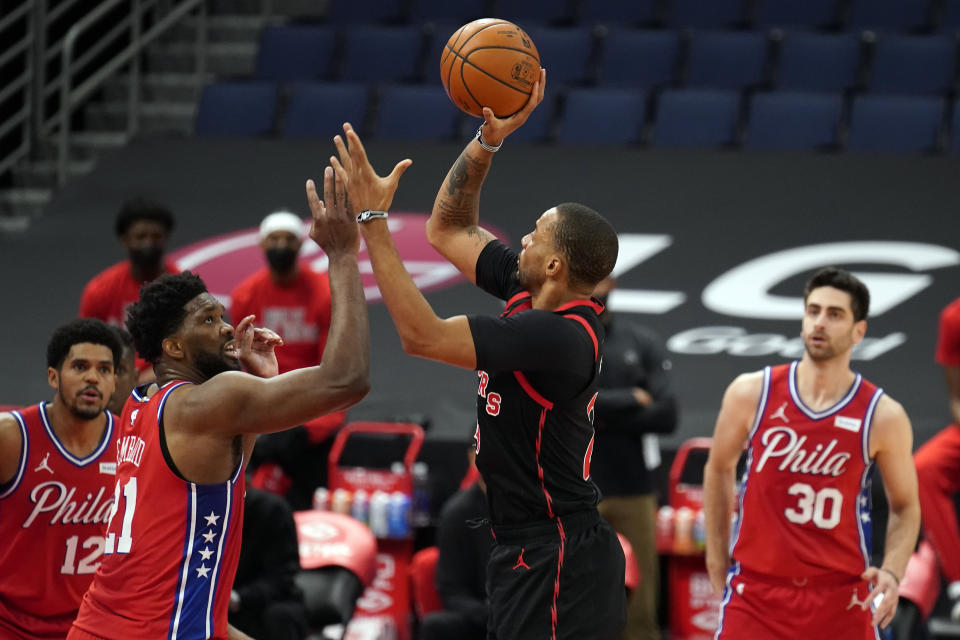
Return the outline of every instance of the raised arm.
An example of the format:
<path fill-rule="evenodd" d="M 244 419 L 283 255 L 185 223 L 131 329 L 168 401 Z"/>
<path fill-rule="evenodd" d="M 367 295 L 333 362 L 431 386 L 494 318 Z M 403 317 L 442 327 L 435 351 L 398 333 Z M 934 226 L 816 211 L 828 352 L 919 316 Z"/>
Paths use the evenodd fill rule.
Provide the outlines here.
<path fill-rule="evenodd" d="M 475 270 L 478 257 L 485 246 L 495 238 L 492 234 L 479 226 L 479 198 L 482 185 L 492 162 L 493 152 L 485 150 L 475 137 L 469 143 L 449 171 L 438 192 L 431 215 L 426 226 L 427 238 L 431 245 L 456 267 L 472 283 L 476 282 Z M 507 118 L 497 119 L 490 108 L 483 107 L 484 121 L 482 128 L 482 138 L 488 146 L 499 146 L 508 135 L 521 126 L 543 99 L 545 87 L 546 71 L 541 69 L 539 81 L 535 83 L 527 103 L 522 110 Z"/>
<path fill-rule="evenodd" d="M 716 422 L 711 449 L 705 466 L 703 494 L 705 519 L 706 547 L 706 564 L 711 583 L 717 593 L 722 593 L 730 562 L 729 549 L 730 520 L 735 508 L 736 467 L 748 437 L 762 389 L 762 371 L 742 375 L 735 379 L 726 390 Z"/>
<path fill-rule="evenodd" d="M 909 418 L 901 405 L 887 396 L 883 396 L 878 403 L 870 436 L 870 451 L 881 474 L 889 508 L 884 554 L 881 568 L 871 567 L 863 574 L 863 578 L 874 584 L 874 589 L 865 601 L 865 606 L 881 593 L 885 596 L 874 613 L 873 622 L 882 628 L 887 626 L 895 615 L 898 602 L 899 584 L 903 577 L 910 557 L 916 545 L 921 519 L 916 470 L 912 459 L 913 436 Z"/>

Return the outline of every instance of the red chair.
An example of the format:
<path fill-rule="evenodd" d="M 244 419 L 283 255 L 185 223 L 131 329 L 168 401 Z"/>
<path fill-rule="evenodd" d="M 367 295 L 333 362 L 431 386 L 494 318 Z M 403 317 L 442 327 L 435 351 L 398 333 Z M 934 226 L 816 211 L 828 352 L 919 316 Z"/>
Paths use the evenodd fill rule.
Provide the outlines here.
<path fill-rule="evenodd" d="M 435 577 L 439 550 L 436 546 L 423 549 L 413 555 L 409 570 L 409 574 L 414 611 L 419 619 L 423 619 L 427 614 L 444 609 L 443 605 L 436 588 Z"/>

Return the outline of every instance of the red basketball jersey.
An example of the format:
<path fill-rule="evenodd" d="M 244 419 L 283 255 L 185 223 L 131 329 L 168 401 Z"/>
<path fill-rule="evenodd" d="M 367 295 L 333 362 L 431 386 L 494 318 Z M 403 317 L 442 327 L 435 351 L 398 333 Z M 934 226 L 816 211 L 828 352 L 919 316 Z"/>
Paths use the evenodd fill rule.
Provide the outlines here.
<path fill-rule="evenodd" d="M 171 392 L 186 382 L 167 384 L 150 399 L 139 398 L 137 390 L 124 407 L 117 449 L 116 506 L 107 528 L 104 558 L 84 599 L 74 626 L 92 635 L 111 640 L 138 638 L 189 640 L 226 637 L 229 598 L 239 558 L 243 514 L 244 482 L 242 459 L 230 481 L 213 484 L 196 484 L 183 479 L 171 468 L 162 433 L 164 405 Z"/>
<path fill-rule="evenodd" d="M 803 578 L 831 573 L 859 576 L 869 565 L 871 549 L 870 483 L 873 466 L 868 447 L 872 416 L 883 391 L 857 374 L 851 388 L 837 404 L 820 412 L 805 406 L 797 390 L 797 362 L 764 369 L 761 398 L 750 435 L 747 464 L 740 490 L 740 513 L 731 541 L 731 555 L 738 565 L 756 572 L 791 578 Z"/>
<path fill-rule="evenodd" d="M 104 432 L 95 450 L 84 458 L 75 457 L 60 442 L 52 427 L 44 403 L 11 413 L 19 424 L 23 443 L 19 466 L 12 482 L 0 491 L 0 638 L 63 638 L 69 629 L 83 596 L 99 564 L 105 547 L 104 528 L 111 510 L 116 470 L 116 429 L 113 415 L 108 412 Z"/>

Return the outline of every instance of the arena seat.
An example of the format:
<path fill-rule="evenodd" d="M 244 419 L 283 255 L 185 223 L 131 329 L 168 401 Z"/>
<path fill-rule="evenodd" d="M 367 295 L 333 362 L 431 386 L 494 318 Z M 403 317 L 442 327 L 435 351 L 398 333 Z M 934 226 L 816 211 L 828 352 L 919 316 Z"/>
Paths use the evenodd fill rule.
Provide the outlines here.
<path fill-rule="evenodd" d="M 261 81 L 289 82 L 316 80 L 329 77 L 333 69 L 335 38 L 334 30 L 328 27 L 312 25 L 268 26 L 261 32 L 255 64 L 254 79 Z"/>
<path fill-rule="evenodd" d="M 938 28 L 941 33 L 955 35 L 960 34 L 960 0 L 942 0 L 942 5 L 939 18 L 939 23 Z"/>
<path fill-rule="evenodd" d="M 381 24 L 397 22 L 400 18 L 402 13 L 402 0 L 330 0 L 328 6 L 327 19 L 331 22 L 339 24 Z"/>
<path fill-rule="evenodd" d="M 842 113 L 843 101 L 841 94 L 815 94 L 784 92 L 755 94 L 751 99 L 747 132 L 744 144 L 747 149 L 812 149 L 830 146 L 836 144 L 837 130 Z"/>
<path fill-rule="evenodd" d="M 676 80 L 680 45 L 679 35 L 676 31 L 661 30 L 611 29 L 602 41 L 597 82 L 599 86 L 611 88 L 634 87 L 644 89 L 671 84 Z M 637 64 L 641 59 L 644 64 Z"/>
<path fill-rule="evenodd" d="M 660 96 L 650 142 L 653 147 L 712 147 L 726 145 L 735 142 L 739 110 L 739 93 L 735 91 L 715 90 L 669 90 L 663 92 Z"/>
<path fill-rule="evenodd" d="M 636 143 L 640 141 L 645 113 L 645 93 L 638 89 L 598 89 L 592 90 L 583 89 L 569 91 L 557 136 L 558 141 L 569 144 L 615 145 Z"/>
<path fill-rule="evenodd" d="M 656 0 L 634 0 L 627 2 L 620 0 L 591 0 L 580 3 L 577 22 L 584 25 L 592 25 L 596 24 L 630 26 L 644 25 L 654 22 L 657 18 L 660 3 Z"/>
<path fill-rule="evenodd" d="M 460 25 L 488 15 L 486 0 L 458 0 L 454 3 L 447 0 L 412 0 L 409 11 L 409 19 L 412 24 L 420 24 L 428 22 L 448 22 Z"/>
<path fill-rule="evenodd" d="M 837 0 L 804 0 L 800 2 L 796 0 L 760 0 L 756 13 L 756 25 L 761 28 L 770 28 L 774 27 L 795 29 L 799 28 L 812 29 L 822 28 L 837 21 L 838 13 Z"/>
<path fill-rule="evenodd" d="M 558 99 L 557 93 L 548 90 L 545 94 L 544 99 L 529 117 L 522 127 L 510 134 L 510 140 L 515 142 L 519 141 L 530 142 L 545 142 L 551 135 L 551 126 L 556 110 Z M 479 126 L 481 121 L 478 119 L 475 126 Z"/>
<path fill-rule="evenodd" d="M 954 153 L 960 153 L 960 99 L 956 99 L 953 104 L 951 127 L 951 148 Z"/>
<path fill-rule="evenodd" d="M 774 84 L 778 90 L 817 91 L 831 92 L 844 90 L 856 84 L 860 67 L 861 41 L 857 34 L 828 34 L 805 32 L 788 32 L 783 37 L 781 44 L 779 62 Z"/>
<path fill-rule="evenodd" d="M 520 2 L 514 1 L 501 1 L 496 3 L 495 14 L 499 17 L 517 24 L 529 32 L 527 26 L 554 24 L 568 24 L 573 18 L 574 0 L 524 0 Z"/>
<path fill-rule="evenodd" d="M 955 83 L 956 63 L 956 39 L 945 36 L 926 36 L 880 35 L 875 43 L 869 89 L 873 93 L 900 94 L 940 94 L 952 89 Z"/>
<path fill-rule="evenodd" d="M 373 84 L 414 80 L 418 78 L 420 58 L 422 51 L 422 32 L 420 27 L 412 26 L 391 27 L 363 25 L 346 29 L 344 33 L 344 51 L 341 78 L 348 82 L 365 82 Z"/>
<path fill-rule="evenodd" d="M 766 34 L 759 32 L 700 32 L 693 34 L 690 43 L 688 66 L 684 83 L 687 87 L 718 89 L 741 89 L 747 86 L 763 83 L 765 74 L 768 43 Z"/>
<path fill-rule="evenodd" d="M 723 29 L 733 27 L 744 21 L 745 15 L 745 8 L 743 0 L 672 0 L 667 10 L 665 21 L 668 27 L 679 28 L 694 28 Z"/>
<path fill-rule="evenodd" d="M 878 31 L 907 31 L 921 28 L 928 23 L 929 0 L 851 0 L 849 28 L 856 29 L 868 29 Z"/>
<path fill-rule="evenodd" d="M 416 86 L 390 85 L 382 88 L 380 96 L 378 117 L 374 134 L 377 138 L 451 140 L 457 136 L 461 113 L 451 102 L 441 87 L 420 85 Z"/>
<path fill-rule="evenodd" d="M 548 83 L 554 90 L 559 87 L 583 84 L 588 79 L 594 39 L 592 29 L 585 27 L 559 28 L 538 27 L 534 26 L 525 30 L 536 46 L 544 67 L 548 68 Z"/>
<path fill-rule="evenodd" d="M 880 96 L 864 95 L 856 98 L 852 106 L 849 136 L 847 146 L 849 150 L 866 151 L 916 152 L 934 150 L 938 142 L 943 110 L 943 100 L 939 98 L 908 96 Z"/>
<path fill-rule="evenodd" d="M 282 126 L 282 135 L 289 138 L 296 137 L 331 137 L 335 134 L 342 131 L 341 127 L 344 122 L 350 122 L 360 129 L 365 119 L 369 91 L 367 85 L 351 83 L 311 83 L 294 85 L 291 89 Z"/>
<path fill-rule="evenodd" d="M 231 136 L 257 136 L 272 133 L 276 114 L 277 98 L 277 86 L 272 83 L 245 83 L 238 82 L 210 84 L 204 87 L 199 102 L 195 124 L 195 135 L 202 137 Z"/>

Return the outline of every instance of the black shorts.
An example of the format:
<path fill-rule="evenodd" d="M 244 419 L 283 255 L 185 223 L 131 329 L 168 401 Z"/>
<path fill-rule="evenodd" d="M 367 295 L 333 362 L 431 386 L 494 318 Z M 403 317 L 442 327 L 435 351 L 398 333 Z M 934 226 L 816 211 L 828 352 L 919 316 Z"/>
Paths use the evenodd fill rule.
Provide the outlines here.
<path fill-rule="evenodd" d="M 564 516 L 532 526 L 494 528 L 496 539 L 488 565 L 487 588 L 489 607 L 488 640 L 602 640 L 616 638 L 626 625 L 626 596 L 624 580 L 625 559 L 619 540 L 610 525 L 593 510 Z"/>

